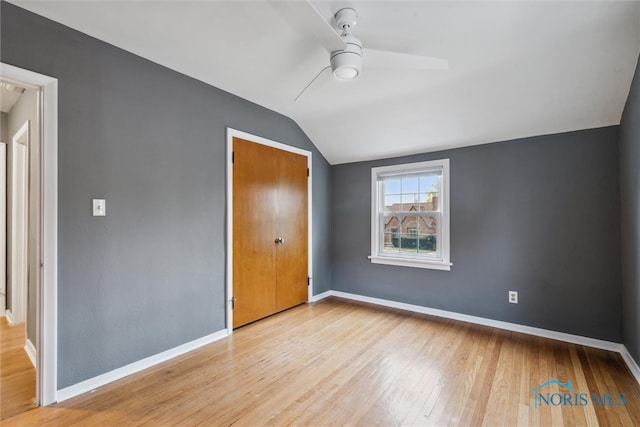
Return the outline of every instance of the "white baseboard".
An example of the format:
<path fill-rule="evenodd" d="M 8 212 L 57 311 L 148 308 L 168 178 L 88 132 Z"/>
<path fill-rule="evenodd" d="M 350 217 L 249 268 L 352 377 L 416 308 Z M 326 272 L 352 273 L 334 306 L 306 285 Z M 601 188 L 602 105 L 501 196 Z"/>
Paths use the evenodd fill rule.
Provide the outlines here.
<path fill-rule="evenodd" d="M 331 291 L 332 295 L 337 297 L 375 304 L 444 318 L 462 321 L 517 332 L 553 339 L 586 346 L 619 352 L 623 344 L 581 336 L 549 330 L 496 320 L 469 315 L 421 306 L 381 299 L 369 297 L 338 291 Z"/>
<path fill-rule="evenodd" d="M 35 347 L 32 342 L 28 339 L 27 339 L 25 344 L 24 349 L 28 356 L 33 366 L 37 369 L 36 362 L 36 351 Z"/>
<path fill-rule="evenodd" d="M 90 391 L 124 377 L 141 371 L 203 346 L 224 338 L 228 336 L 228 331 L 225 329 L 209 335 L 181 345 L 122 367 L 89 379 L 57 391 L 57 402 L 61 402 Z"/>
<path fill-rule="evenodd" d="M 13 325 L 14 324 L 14 320 L 10 309 L 8 309 L 5 311 L 6 319 L 9 325 Z"/>
<path fill-rule="evenodd" d="M 313 295 L 309 302 L 315 302 L 328 297 L 332 295 L 332 291 L 328 291 L 315 295 Z"/>
<path fill-rule="evenodd" d="M 317 295 L 316 301 L 331 296 L 379 305 L 394 308 L 456 320 L 522 333 L 566 342 L 620 353 L 636 380 L 640 385 L 640 368 L 623 344 L 539 328 L 506 322 L 426 307 L 343 292 L 333 290 Z"/>
<path fill-rule="evenodd" d="M 624 345 L 620 353 L 629 368 L 631 372 L 640 385 L 640 368 L 625 346 Z"/>
<path fill-rule="evenodd" d="M 310 302 L 318 301 L 331 296 L 358 301 L 461 321 L 513 331 L 611 351 L 619 352 L 636 380 L 640 385 L 640 368 L 623 344 L 522 325 L 420 306 L 337 291 L 331 290 L 313 296 Z M 57 401 L 61 402 L 148 368 L 228 336 L 226 329 L 201 338 L 95 377 L 57 391 Z M 29 355 L 28 345 L 31 344 L 35 356 L 35 348 L 28 340 L 25 349 Z M 35 367 L 35 358 L 29 356 Z M 8 320 L 11 312 L 7 310 Z"/>

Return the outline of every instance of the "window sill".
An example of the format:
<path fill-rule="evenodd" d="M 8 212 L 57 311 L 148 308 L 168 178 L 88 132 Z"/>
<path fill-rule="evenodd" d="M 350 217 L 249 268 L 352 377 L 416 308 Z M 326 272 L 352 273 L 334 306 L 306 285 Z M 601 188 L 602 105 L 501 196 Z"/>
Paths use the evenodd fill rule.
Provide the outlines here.
<path fill-rule="evenodd" d="M 452 263 L 447 262 L 443 262 L 422 260 L 418 260 L 406 258 L 382 256 L 367 256 L 373 264 L 383 264 L 397 266 L 420 268 L 432 269 L 444 271 L 450 271 L 451 269 Z"/>

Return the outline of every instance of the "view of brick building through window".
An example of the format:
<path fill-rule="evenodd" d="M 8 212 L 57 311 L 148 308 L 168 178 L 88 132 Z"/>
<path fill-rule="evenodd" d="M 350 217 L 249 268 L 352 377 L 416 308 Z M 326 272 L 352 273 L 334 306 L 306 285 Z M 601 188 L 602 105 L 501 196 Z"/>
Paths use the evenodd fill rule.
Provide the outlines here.
<path fill-rule="evenodd" d="M 428 192 L 424 200 L 416 200 L 412 203 L 394 203 L 389 206 L 385 206 L 384 239 L 384 252 L 392 252 L 396 251 L 428 254 L 436 252 L 438 227 L 436 215 L 429 215 L 425 213 L 438 211 L 438 192 Z M 411 212 L 421 213 L 417 215 L 411 215 Z M 396 212 L 400 215 L 391 215 Z"/>

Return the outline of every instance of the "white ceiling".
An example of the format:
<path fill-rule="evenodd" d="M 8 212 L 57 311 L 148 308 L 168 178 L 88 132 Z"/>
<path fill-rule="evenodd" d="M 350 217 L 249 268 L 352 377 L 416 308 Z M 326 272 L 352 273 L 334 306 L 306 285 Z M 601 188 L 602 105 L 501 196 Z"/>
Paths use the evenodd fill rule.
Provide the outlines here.
<path fill-rule="evenodd" d="M 342 6 L 356 7 L 360 17 L 354 33 L 366 46 L 449 59 L 450 71 L 406 71 L 366 68 L 366 59 L 361 77 L 355 82 L 335 82 L 327 71 L 296 103 L 293 99 L 328 61 L 328 55 L 309 31 L 283 19 L 278 2 L 218 1 L 181 2 L 175 1 L 13 1 L 15 4 L 293 118 L 332 164 L 379 158 L 618 124 L 623 110 L 640 49 L 640 3 L 616 1 L 468 1 L 316 1 L 312 2 L 327 20 Z"/>
<path fill-rule="evenodd" d="M 21 96 L 24 91 L 24 88 L 16 87 L 15 85 L 1 81 L 0 82 L 0 112 L 9 113 L 12 108 Z"/>

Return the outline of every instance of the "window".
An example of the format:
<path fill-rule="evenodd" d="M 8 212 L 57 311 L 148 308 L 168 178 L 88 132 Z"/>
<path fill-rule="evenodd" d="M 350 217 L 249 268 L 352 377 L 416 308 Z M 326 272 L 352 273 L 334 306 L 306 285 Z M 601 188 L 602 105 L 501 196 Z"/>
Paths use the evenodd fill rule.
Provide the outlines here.
<path fill-rule="evenodd" d="M 371 262 L 375 263 L 445 270 L 450 270 L 449 217 L 449 159 L 372 168 L 372 213 Z"/>

